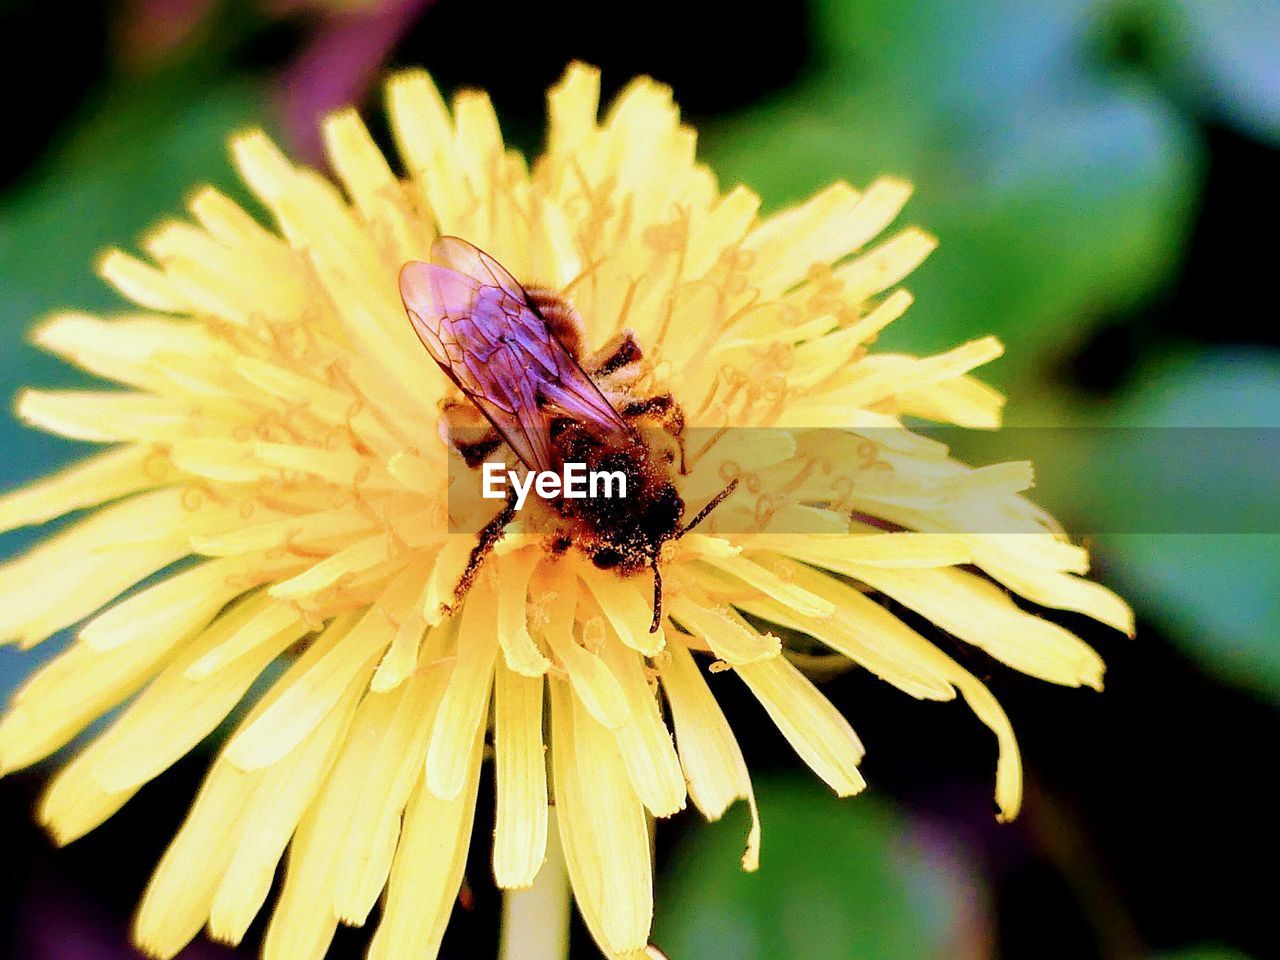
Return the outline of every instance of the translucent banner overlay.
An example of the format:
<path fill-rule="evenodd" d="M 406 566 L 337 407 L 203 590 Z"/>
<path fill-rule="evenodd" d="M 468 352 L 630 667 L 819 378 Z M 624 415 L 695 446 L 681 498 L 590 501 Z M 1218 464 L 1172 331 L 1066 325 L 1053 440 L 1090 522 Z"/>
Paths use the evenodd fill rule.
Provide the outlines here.
<path fill-rule="evenodd" d="M 563 476 L 563 461 L 586 464 L 570 470 L 574 483 L 589 491 L 592 464 L 626 475 L 627 498 L 660 498 L 664 484 L 671 483 L 683 503 L 685 523 L 734 480 L 735 489 L 698 528 L 699 532 L 803 534 L 881 530 L 995 534 L 1039 532 L 1056 527 L 1036 505 L 1050 506 L 1075 535 L 1137 533 L 1276 534 L 1280 526 L 1280 428 L 1156 427 L 1025 427 L 986 432 L 949 428 L 906 429 L 873 426 L 855 429 L 689 428 L 677 436 L 658 428 L 638 430 L 635 442 L 610 451 L 558 432 L 548 448 L 554 472 Z M 477 532 L 505 506 L 506 487 L 529 484 L 526 467 L 484 430 L 453 433 L 451 440 L 476 466 L 468 466 L 460 454 L 450 455 L 448 499 L 450 532 Z M 565 534 L 588 513 L 581 499 L 539 498 L 535 478 L 513 522 L 530 533 Z M 491 462 L 489 491 L 498 497 L 485 497 L 485 462 Z M 603 476 L 596 485 L 598 496 L 607 487 Z"/>

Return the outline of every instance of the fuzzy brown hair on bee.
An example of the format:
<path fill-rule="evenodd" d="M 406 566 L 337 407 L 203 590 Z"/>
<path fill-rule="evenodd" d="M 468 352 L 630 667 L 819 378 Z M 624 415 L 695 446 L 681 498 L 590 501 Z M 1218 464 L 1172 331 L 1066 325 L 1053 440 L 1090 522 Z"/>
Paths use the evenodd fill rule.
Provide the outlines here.
<path fill-rule="evenodd" d="M 684 470 L 683 415 L 670 393 L 638 398 L 614 389 L 633 380 L 643 354 L 633 336 L 625 332 L 591 358 L 583 359 L 584 328 L 571 303 L 551 291 L 524 287 L 492 257 L 460 238 L 445 236 L 432 243 L 431 263 L 407 262 L 400 274 L 400 293 L 413 328 L 431 356 L 493 430 L 455 446 L 469 466 L 476 466 L 505 442 L 530 471 L 560 471 L 566 463 L 584 463 L 588 472 L 619 472 L 625 479 L 626 497 L 552 498 L 544 502 L 555 521 L 547 539 L 554 553 L 575 547 L 598 567 L 629 576 L 651 569 L 654 583 L 654 613 L 650 631 L 656 632 L 662 619 L 662 581 L 658 558 L 663 544 L 681 537 L 705 518 L 737 485 L 732 481 L 686 524 L 684 504 L 673 478 Z M 509 497 L 506 506 L 483 527 L 455 591 L 454 607 L 463 599 L 478 569 L 515 515 L 515 501 Z M 647 440 L 645 427 L 656 427 L 675 440 L 678 455 Z"/>

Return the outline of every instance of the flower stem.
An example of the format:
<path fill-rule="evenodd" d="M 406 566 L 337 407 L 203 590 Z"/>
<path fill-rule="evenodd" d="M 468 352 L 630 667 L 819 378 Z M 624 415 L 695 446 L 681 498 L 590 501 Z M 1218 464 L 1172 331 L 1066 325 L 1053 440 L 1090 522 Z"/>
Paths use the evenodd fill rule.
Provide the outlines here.
<path fill-rule="evenodd" d="M 564 856 L 560 843 L 554 805 L 549 811 L 547 857 L 531 888 L 504 891 L 499 960 L 567 960 L 569 944 L 569 914 L 570 887 Z"/>

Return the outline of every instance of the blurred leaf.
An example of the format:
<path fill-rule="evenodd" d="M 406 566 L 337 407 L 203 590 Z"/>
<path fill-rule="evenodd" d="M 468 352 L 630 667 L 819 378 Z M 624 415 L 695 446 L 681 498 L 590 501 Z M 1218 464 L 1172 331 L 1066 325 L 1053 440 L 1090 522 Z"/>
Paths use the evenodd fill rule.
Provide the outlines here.
<path fill-rule="evenodd" d="M 823 42 L 815 72 L 788 92 L 707 134 L 707 153 L 725 180 L 749 182 L 773 204 L 795 200 L 837 177 L 862 185 L 881 173 L 905 176 L 918 186 L 906 217 L 937 234 L 943 245 L 909 283 L 919 300 L 907 320 L 889 329 L 885 345 L 917 351 L 943 349 L 963 339 L 993 332 L 1003 337 L 1015 358 L 984 375 L 1006 383 L 1038 374 L 1041 362 L 1086 334 L 1089 320 L 1132 304 L 1163 281 L 1179 248 L 1201 168 L 1199 145 L 1190 127 L 1136 77 L 1092 61 L 1099 8 L 1086 0 L 968 5 L 932 0 L 909 4 L 886 0 L 822 0 L 813 34 Z"/>
<path fill-rule="evenodd" d="M 1280 5 L 1271 0 L 1149 0 L 1156 26 L 1155 53 L 1175 84 L 1205 105 L 1210 112 L 1254 137 L 1280 144 Z"/>
<path fill-rule="evenodd" d="M 1117 534 L 1100 539 L 1101 552 L 1118 558 L 1113 570 L 1123 591 L 1147 615 L 1168 628 L 1177 642 L 1216 676 L 1280 699 L 1280 535 L 1242 534 Z M 1280 352 L 1220 352 L 1140 378 L 1142 386 L 1124 400 L 1115 414 L 1118 424 L 1169 427 L 1220 426 L 1280 428 Z M 1119 455 L 1095 463 L 1100 489 L 1112 491 L 1110 499 L 1093 505 L 1094 510 L 1110 511 L 1105 526 L 1121 530 L 1129 517 L 1137 530 L 1144 501 L 1182 497 L 1189 505 L 1193 497 L 1242 504 L 1270 522 L 1280 506 L 1275 477 L 1274 444 L 1254 457 L 1232 461 L 1189 455 L 1175 465 Z"/>
<path fill-rule="evenodd" d="M 240 126 L 261 121 L 263 96 L 256 84 L 223 82 L 218 84 L 180 75 L 162 77 L 138 89 L 122 88 L 106 94 L 103 109 L 75 128 L 70 139 L 50 157 L 29 186 L 0 203 L 0 271 L 9 294 L 0 308 L 0 325 L 25 324 L 42 309 L 70 304 L 100 308 L 119 302 L 92 273 L 92 260 L 108 244 L 132 245 L 140 232 L 165 214 L 181 214 L 183 199 L 201 182 L 233 183 L 225 146 L 228 135 Z"/>
<path fill-rule="evenodd" d="M 1160 954 L 1152 958 L 1152 960 L 1250 960 L 1249 956 L 1232 948 L 1213 945 L 1203 945 L 1173 952 Z"/>
<path fill-rule="evenodd" d="M 955 851 L 911 841 L 912 827 L 906 819 L 872 798 L 838 800 L 813 780 L 765 781 L 757 785 L 764 832 L 761 870 L 751 875 L 739 869 L 743 835 L 741 810 L 732 812 L 725 823 L 698 826 L 683 838 L 665 878 L 654 941 L 672 956 L 716 960 L 766 957 L 775 960 L 910 960 L 946 956 L 954 959 L 982 957 L 981 895 L 972 888 L 968 870 L 956 866 Z"/>
<path fill-rule="evenodd" d="M 1280 568 L 1280 538 L 1275 535 L 1213 534 L 1131 534 L 1108 536 L 1100 541 L 1099 552 L 1117 558 L 1114 576 L 1121 593 L 1150 618 L 1167 629 L 1174 641 L 1211 673 L 1224 680 L 1276 699 L 1280 697 Z"/>

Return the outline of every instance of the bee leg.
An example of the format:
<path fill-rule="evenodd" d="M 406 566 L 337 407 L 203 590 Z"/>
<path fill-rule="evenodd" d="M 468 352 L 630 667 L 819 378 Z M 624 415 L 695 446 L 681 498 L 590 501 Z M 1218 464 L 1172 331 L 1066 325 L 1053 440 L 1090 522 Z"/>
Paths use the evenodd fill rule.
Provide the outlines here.
<path fill-rule="evenodd" d="M 448 402 L 443 406 L 439 429 L 442 440 L 462 457 L 468 468 L 475 469 L 503 444 L 501 437 L 472 404 L 455 401 Z"/>
<path fill-rule="evenodd" d="M 475 442 L 455 441 L 454 448 L 459 454 L 468 468 L 475 469 L 483 463 L 502 445 L 503 441 L 496 431 L 491 431 Z"/>
<path fill-rule="evenodd" d="M 571 304 L 564 298 L 550 290 L 535 287 L 525 289 L 530 304 L 546 323 L 548 328 L 553 335 L 566 349 L 576 361 L 581 362 L 581 354 L 585 328 L 580 316 Z"/>
<path fill-rule="evenodd" d="M 502 510 L 489 521 L 479 532 L 476 544 L 471 551 L 465 568 L 454 590 L 454 599 L 452 604 L 441 604 L 441 610 L 446 616 L 450 616 L 461 607 L 462 602 L 472 585 L 476 574 L 484 561 L 505 532 L 505 528 L 515 516 L 515 491 L 509 487 L 506 503 Z"/>
<path fill-rule="evenodd" d="M 625 330 L 607 343 L 588 360 L 585 366 L 589 374 L 594 378 L 599 379 L 611 376 L 626 367 L 643 359 L 643 352 L 630 330 Z"/>
<path fill-rule="evenodd" d="M 684 437 L 685 423 L 683 411 L 669 392 L 642 399 L 631 401 L 623 406 L 620 412 L 623 417 L 629 419 L 649 419 L 657 423 L 676 440 L 680 456 L 680 475 L 687 475 L 688 471 L 686 446 Z"/>
<path fill-rule="evenodd" d="M 664 393 L 641 399 L 633 400 L 624 404 L 619 412 L 624 418 L 633 419 L 650 419 L 665 425 L 672 417 L 678 417 L 681 425 L 683 421 L 683 416 L 670 393 Z"/>
<path fill-rule="evenodd" d="M 654 609 L 653 619 L 649 631 L 652 635 L 658 631 L 662 619 L 663 609 L 663 585 L 658 560 L 657 552 L 655 551 L 651 564 L 654 581 L 653 605 Z"/>

